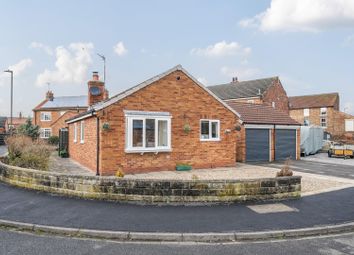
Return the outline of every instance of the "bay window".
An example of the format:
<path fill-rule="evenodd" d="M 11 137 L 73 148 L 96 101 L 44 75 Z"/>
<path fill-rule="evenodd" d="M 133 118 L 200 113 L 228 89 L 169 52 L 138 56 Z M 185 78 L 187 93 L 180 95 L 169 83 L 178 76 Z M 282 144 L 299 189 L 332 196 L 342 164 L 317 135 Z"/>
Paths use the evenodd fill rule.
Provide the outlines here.
<path fill-rule="evenodd" d="M 134 112 L 126 111 L 126 152 L 148 152 L 171 151 L 171 117 L 168 113 L 160 112 Z"/>
<path fill-rule="evenodd" d="M 200 123 L 200 140 L 203 141 L 219 141 L 220 139 L 220 121 L 218 120 L 201 120 Z"/>

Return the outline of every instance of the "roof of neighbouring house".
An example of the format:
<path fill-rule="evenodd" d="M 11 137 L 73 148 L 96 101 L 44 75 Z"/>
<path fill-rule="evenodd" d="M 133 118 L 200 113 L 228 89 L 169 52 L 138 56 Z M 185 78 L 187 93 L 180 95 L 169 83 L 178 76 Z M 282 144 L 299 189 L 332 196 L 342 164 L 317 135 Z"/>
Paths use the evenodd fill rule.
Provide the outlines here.
<path fill-rule="evenodd" d="M 210 90 L 220 98 L 223 100 L 234 99 L 244 98 L 257 97 L 263 94 L 274 82 L 274 81 L 278 80 L 278 77 L 272 77 L 268 78 L 244 81 L 238 81 L 232 82 L 225 84 L 209 86 L 208 89 Z"/>
<path fill-rule="evenodd" d="M 289 97 L 289 105 L 290 109 L 296 109 L 311 108 L 328 107 L 335 106 L 339 97 L 339 93 L 329 93 L 327 94 L 321 94 L 311 95 L 297 96 Z"/>
<path fill-rule="evenodd" d="M 237 112 L 232 108 L 224 102 L 216 95 L 196 79 L 184 69 L 181 65 L 178 65 L 162 73 L 151 78 L 116 95 L 106 100 L 99 102 L 94 105 L 90 107 L 90 110 L 66 121 L 68 123 L 76 121 L 83 118 L 87 115 L 87 117 L 92 116 L 92 112 L 101 110 L 121 100 L 155 82 L 172 73 L 176 71 L 181 71 L 192 80 L 200 87 L 217 100 L 221 104 L 226 108 L 232 112 L 237 116 L 239 116 L 238 112 Z"/>
<path fill-rule="evenodd" d="M 47 109 L 60 108 L 70 108 L 83 107 L 87 107 L 88 105 L 88 97 L 83 95 L 81 96 L 68 96 L 54 97 L 53 101 L 48 100 L 38 108 L 43 109 L 49 108 Z"/>
<path fill-rule="evenodd" d="M 7 117 L 1 117 L 0 115 L 0 128 L 5 128 Z"/>
<path fill-rule="evenodd" d="M 237 111 L 241 116 L 241 120 L 246 124 L 265 124 L 270 125 L 268 124 L 281 125 L 301 125 L 293 119 L 286 113 L 282 111 L 267 105 L 255 104 L 246 103 L 232 102 L 228 102 L 228 105 Z"/>
<path fill-rule="evenodd" d="M 25 117 L 13 117 L 12 119 L 12 123 L 14 126 L 18 126 L 26 123 L 27 118 Z M 9 116 L 7 119 L 7 123 L 9 124 L 11 123 L 11 119 Z"/>

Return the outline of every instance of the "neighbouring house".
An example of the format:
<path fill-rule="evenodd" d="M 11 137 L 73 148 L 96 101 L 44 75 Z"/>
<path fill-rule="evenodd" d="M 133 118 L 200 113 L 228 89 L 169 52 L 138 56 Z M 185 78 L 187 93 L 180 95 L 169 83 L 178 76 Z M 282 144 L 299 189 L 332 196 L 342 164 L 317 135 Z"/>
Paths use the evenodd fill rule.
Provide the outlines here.
<path fill-rule="evenodd" d="M 7 117 L 5 125 L 6 131 L 7 132 L 9 132 L 11 130 L 15 131 L 18 127 L 26 123 L 27 118 L 25 116 L 24 118 L 21 112 L 20 112 L 18 117 L 12 117 L 12 119 L 11 121 L 11 117 Z"/>
<path fill-rule="evenodd" d="M 289 112 L 289 103 L 287 94 L 283 87 L 279 77 L 275 77 L 252 80 L 244 81 L 239 81 L 235 76 L 230 83 L 218 85 L 210 86 L 208 88 L 221 99 L 226 102 L 234 102 L 245 103 L 262 104 L 272 106 L 273 108 L 281 110 L 287 113 Z"/>
<path fill-rule="evenodd" d="M 183 67 L 179 65 L 171 69 L 106 100 L 103 95 L 104 85 L 90 88 L 89 99 L 90 104 L 89 111 L 80 114 L 68 120 L 69 132 L 69 153 L 70 157 L 100 175 L 113 175 L 118 171 L 133 173 L 160 170 L 174 170 L 177 164 L 188 164 L 195 168 L 208 168 L 228 166 L 234 166 L 236 162 L 236 139 L 237 133 L 236 126 L 242 124 L 238 113 L 195 79 Z"/>
<path fill-rule="evenodd" d="M 340 111 L 340 98 L 338 93 L 331 93 L 327 94 L 322 94 L 299 96 L 289 97 L 289 103 L 290 113 L 289 111 L 291 117 L 304 125 L 315 125 L 323 127 L 325 131 L 331 135 L 334 139 L 339 138 L 341 139 L 346 136 L 350 137 L 354 130 L 353 125 L 352 125 L 354 117 L 351 115 Z"/>
<path fill-rule="evenodd" d="M 79 113 L 87 111 L 88 105 L 88 96 L 65 96 L 55 97 L 53 91 L 48 91 L 46 94 L 46 98 L 38 105 L 33 109 L 34 115 L 33 124 L 40 126 L 40 138 L 47 139 L 51 136 L 58 136 L 60 128 L 65 128 L 67 125 L 64 120 L 71 118 Z"/>
<path fill-rule="evenodd" d="M 237 134 L 237 161 L 244 162 L 254 162 L 265 161 L 284 160 L 288 158 L 295 160 L 300 159 L 300 128 L 301 124 L 296 121 L 283 111 L 272 107 L 268 105 L 264 105 L 248 103 L 232 102 L 227 102 L 228 105 L 238 113 L 243 124 L 238 127 L 239 131 Z"/>

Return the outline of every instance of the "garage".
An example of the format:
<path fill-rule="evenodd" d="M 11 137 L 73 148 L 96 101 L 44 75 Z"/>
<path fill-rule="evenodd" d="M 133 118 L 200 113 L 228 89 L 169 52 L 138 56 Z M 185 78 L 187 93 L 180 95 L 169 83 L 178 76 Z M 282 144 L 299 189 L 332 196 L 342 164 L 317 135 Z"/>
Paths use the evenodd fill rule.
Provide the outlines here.
<path fill-rule="evenodd" d="M 296 129 L 276 129 L 275 132 L 275 160 L 284 160 L 288 158 L 295 159 L 297 158 L 296 152 L 297 144 L 296 133 Z"/>
<path fill-rule="evenodd" d="M 269 161 L 270 157 L 270 150 L 269 129 L 246 129 L 246 161 L 248 162 L 252 162 Z"/>
<path fill-rule="evenodd" d="M 267 105 L 238 103 L 234 102 L 227 103 L 237 112 L 239 113 L 242 123 L 238 129 L 236 156 L 237 162 L 267 162 L 277 160 L 284 160 L 290 157 L 294 160 L 299 159 L 300 145 L 300 139 L 297 132 L 300 128 L 301 124 L 294 120 L 286 113 Z"/>

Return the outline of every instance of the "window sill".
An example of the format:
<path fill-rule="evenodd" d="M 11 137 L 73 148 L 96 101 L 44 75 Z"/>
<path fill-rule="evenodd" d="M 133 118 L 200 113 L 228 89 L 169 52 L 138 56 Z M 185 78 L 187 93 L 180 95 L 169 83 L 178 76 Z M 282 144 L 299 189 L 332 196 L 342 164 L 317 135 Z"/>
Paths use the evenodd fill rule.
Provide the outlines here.
<path fill-rule="evenodd" d="M 39 120 L 42 122 L 50 122 L 52 120 Z"/>
<path fill-rule="evenodd" d="M 171 148 L 168 148 L 164 149 L 125 149 L 125 153 L 143 153 L 141 154 L 146 153 L 157 153 L 172 152 L 172 149 Z"/>
<path fill-rule="evenodd" d="M 84 144 L 84 141 L 80 141 L 80 144 Z"/>
<path fill-rule="evenodd" d="M 221 141 L 221 139 L 200 139 L 201 142 L 217 142 Z"/>

